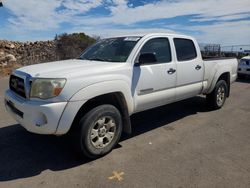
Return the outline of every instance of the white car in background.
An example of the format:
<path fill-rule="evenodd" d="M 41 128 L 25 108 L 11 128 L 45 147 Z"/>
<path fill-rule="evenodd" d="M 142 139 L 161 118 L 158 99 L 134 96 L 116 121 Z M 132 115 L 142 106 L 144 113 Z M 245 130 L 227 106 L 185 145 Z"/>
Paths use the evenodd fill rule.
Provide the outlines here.
<path fill-rule="evenodd" d="M 238 68 L 238 78 L 243 78 L 247 75 L 250 75 L 250 56 L 245 56 L 247 57 L 244 57 L 240 60 Z"/>

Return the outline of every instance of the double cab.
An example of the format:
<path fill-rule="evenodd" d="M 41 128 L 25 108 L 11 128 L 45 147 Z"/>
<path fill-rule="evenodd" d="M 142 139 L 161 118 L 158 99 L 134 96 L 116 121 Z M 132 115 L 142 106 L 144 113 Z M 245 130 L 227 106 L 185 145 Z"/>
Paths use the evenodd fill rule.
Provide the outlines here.
<path fill-rule="evenodd" d="M 80 154 L 92 158 L 97 158 L 110 152 L 118 142 L 122 133 L 131 133 L 130 116 L 136 113 L 199 95 L 206 95 L 208 103 L 215 109 L 221 108 L 229 95 L 231 83 L 236 80 L 238 63 L 236 59 L 217 59 L 203 60 L 198 44 L 194 38 L 178 34 L 154 33 L 152 34 L 123 36 L 103 39 L 86 49 L 79 58 L 75 59 L 39 64 L 23 67 L 13 71 L 9 81 L 9 88 L 5 94 L 5 105 L 7 110 L 17 122 L 29 131 L 34 133 L 60 135 L 69 134 L 72 140 L 73 145 Z"/>

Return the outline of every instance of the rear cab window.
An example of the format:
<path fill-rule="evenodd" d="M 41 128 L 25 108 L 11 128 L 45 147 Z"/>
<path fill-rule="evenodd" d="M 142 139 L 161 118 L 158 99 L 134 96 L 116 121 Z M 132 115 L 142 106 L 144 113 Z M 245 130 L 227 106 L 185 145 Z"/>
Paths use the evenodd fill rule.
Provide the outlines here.
<path fill-rule="evenodd" d="M 195 59 L 197 56 L 197 52 L 194 44 L 192 40 L 188 39 L 180 38 L 174 38 L 175 50 L 176 50 L 177 60 L 180 61 L 187 61 Z"/>

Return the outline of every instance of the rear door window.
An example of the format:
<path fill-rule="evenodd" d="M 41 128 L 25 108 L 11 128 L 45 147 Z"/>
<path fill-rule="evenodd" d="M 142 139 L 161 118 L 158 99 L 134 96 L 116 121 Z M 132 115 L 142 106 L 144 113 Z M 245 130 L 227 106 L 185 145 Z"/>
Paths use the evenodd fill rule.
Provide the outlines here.
<path fill-rule="evenodd" d="M 174 41 L 177 56 L 177 60 L 180 61 L 186 61 L 194 59 L 197 57 L 197 54 L 195 46 L 192 40 L 189 39 L 175 38 Z"/>

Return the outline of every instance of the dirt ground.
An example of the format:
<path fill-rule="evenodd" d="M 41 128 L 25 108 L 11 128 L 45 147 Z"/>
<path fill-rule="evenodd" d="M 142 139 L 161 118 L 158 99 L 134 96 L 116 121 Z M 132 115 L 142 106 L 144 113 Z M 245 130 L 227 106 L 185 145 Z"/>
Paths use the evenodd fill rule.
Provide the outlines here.
<path fill-rule="evenodd" d="M 28 132 L 14 121 L 4 110 L 4 91 L 8 86 L 8 79 L 0 79 L 0 187 L 6 188 L 19 187 L 56 187 L 60 188 L 79 187 L 122 187 L 126 188 L 135 187 L 142 188 L 165 187 L 209 187 L 227 188 L 232 187 L 250 187 L 250 80 L 238 81 L 232 85 L 231 95 L 222 109 L 215 111 L 209 111 L 205 104 L 205 99 L 200 96 L 176 103 L 137 114 L 132 117 L 133 135 L 124 135 L 117 148 L 105 157 L 96 160 L 80 159 L 76 156 L 70 147 L 66 138 L 62 137 L 36 135 Z"/>

